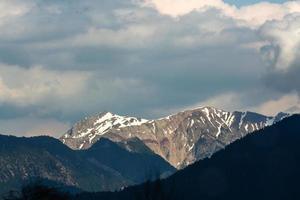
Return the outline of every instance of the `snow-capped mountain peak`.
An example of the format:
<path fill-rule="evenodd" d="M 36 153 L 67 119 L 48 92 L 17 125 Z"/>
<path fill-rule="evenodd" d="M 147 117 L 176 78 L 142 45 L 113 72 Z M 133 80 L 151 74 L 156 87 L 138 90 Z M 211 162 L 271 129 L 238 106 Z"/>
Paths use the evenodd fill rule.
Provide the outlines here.
<path fill-rule="evenodd" d="M 140 125 L 147 122 L 149 120 L 143 119 L 141 119 L 133 117 L 122 116 L 110 113 L 109 111 L 101 116 L 94 122 L 94 127 L 95 125 L 98 134 L 104 134 L 108 129 L 113 128 L 121 128 L 131 126 L 135 126 Z"/>
<path fill-rule="evenodd" d="M 74 149 L 86 149 L 90 147 L 101 138 L 104 137 L 116 142 L 125 143 L 131 139 L 136 138 L 141 141 L 154 152 L 165 159 L 174 166 L 178 168 L 184 167 L 200 159 L 211 156 L 212 154 L 246 135 L 255 131 L 274 124 L 288 115 L 281 113 L 274 117 L 271 117 L 251 112 L 237 112 L 239 111 L 230 112 L 211 107 L 202 107 L 196 109 L 183 111 L 176 114 L 155 120 L 150 121 L 143 119 L 118 115 L 107 112 L 94 117 L 87 118 L 75 124 L 66 134 L 61 137 L 62 142 Z"/>
<path fill-rule="evenodd" d="M 89 143 L 92 143 L 93 139 L 97 136 L 101 136 L 110 131 L 113 129 L 117 129 L 118 130 L 121 128 L 132 126 L 137 126 L 147 122 L 149 120 L 138 118 L 132 117 L 122 116 L 108 112 L 104 112 L 97 116 L 85 118 L 85 119 L 75 124 L 75 129 L 76 130 L 72 129 L 69 131 L 62 137 L 62 140 L 65 144 L 65 139 L 70 138 L 76 139 L 89 137 Z M 83 148 L 84 144 L 79 145 L 79 149 Z"/>

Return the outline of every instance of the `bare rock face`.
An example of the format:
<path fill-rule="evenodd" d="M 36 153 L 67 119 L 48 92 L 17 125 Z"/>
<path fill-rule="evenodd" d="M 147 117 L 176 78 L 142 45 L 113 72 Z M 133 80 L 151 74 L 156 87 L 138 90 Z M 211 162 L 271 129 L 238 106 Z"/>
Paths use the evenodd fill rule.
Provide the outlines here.
<path fill-rule="evenodd" d="M 167 117 L 155 120 L 148 120 L 131 117 L 125 117 L 109 113 L 103 113 L 97 116 L 87 118 L 79 122 L 59 139 L 73 149 L 86 149 L 90 147 L 101 138 L 104 137 L 116 142 L 120 142 L 126 144 L 131 138 L 137 138 L 140 140 L 154 152 L 162 157 L 172 165 L 177 168 L 182 168 L 199 160 L 210 156 L 217 151 L 225 147 L 236 140 L 239 139 L 252 132 L 273 124 L 287 116 L 287 114 L 280 114 L 280 116 L 270 117 L 250 112 L 229 112 L 210 107 L 204 107 L 196 109 L 184 111 Z"/>

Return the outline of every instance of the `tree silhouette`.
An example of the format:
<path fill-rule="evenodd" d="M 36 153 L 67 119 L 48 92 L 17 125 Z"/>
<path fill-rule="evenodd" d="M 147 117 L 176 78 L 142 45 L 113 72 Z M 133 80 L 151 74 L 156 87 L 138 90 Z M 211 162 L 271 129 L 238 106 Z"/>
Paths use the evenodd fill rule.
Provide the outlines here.
<path fill-rule="evenodd" d="M 24 186 L 20 192 L 11 191 L 6 195 L 2 198 L 5 200 L 67 200 L 71 199 L 69 194 L 65 193 L 62 192 L 55 188 L 53 188 L 36 183 L 34 184 L 30 184 L 26 186 Z"/>

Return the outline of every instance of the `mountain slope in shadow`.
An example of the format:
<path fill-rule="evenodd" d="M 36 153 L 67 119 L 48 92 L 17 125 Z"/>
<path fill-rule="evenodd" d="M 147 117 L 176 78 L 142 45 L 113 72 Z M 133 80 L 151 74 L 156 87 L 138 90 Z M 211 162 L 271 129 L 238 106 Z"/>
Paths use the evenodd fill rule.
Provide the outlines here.
<path fill-rule="evenodd" d="M 159 156 L 146 150 L 138 152 L 130 152 L 123 147 L 107 139 L 100 139 L 90 150 L 78 151 L 72 150 L 58 140 L 50 137 L 45 137 L 21 138 L 17 137 L 0 135 L 0 195 L 10 190 L 18 190 L 24 183 L 31 182 L 35 180 L 47 180 L 54 184 L 69 186 L 86 191 L 96 192 L 97 191 L 114 191 L 130 185 L 139 184 L 146 181 L 149 177 L 164 176 L 174 172 L 174 168 Z M 139 141 L 135 141 L 131 146 L 138 146 Z"/>
<path fill-rule="evenodd" d="M 300 115 L 294 115 L 272 126 L 256 132 L 234 143 L 223 150 L 217 153 L 210 158 L 196 163 L 178 172 L 166 179 L 128 188 L 123 191 L 115 193 L 82 193 L 75 198 L 82 200 L 87 199 L 137 199 L 141 200 L 146 199 L 156 199 L 185 200 L 196 199 L 205 200 L 228 199 L 233 200 L 244 199 L 300 199 L 299 181 L 300 177 Z"/>

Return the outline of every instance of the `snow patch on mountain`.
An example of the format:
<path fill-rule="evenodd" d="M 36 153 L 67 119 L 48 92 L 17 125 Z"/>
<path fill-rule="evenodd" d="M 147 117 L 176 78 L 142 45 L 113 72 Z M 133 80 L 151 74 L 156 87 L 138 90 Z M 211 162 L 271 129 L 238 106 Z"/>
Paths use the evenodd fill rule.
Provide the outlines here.
<path fill-rule="evenodd" d="M 98 117 L 94 118 L 84 118 L 86 119 L 82 122 L 83 124 L 86 120 L 88 124 L 91 124 L 87 126 L 89 127 L 85 127 L 80 130 L 76 133 L 76 130 L 74 134 L 74 132 L 69 132 L 63 136 L 63 143 L 65 143 L 65 139 L 70 138 L 74 139 L 78 139 L 88 137 L 89 141 L 89 143 L 92 143 L 94 139 L 98 136 L 104 135 L 104 134 L 113 129 L 118 129 L 131 126 L 138 126 L 144 123 L 149 122 L 147 121 L 149 120 L 132 117 L 122 116 L 107 112 L 99 115 Z M 87 142 L 85 141 L 84 141 L 80 144 L 79 149 L 82 149 Z"/>

